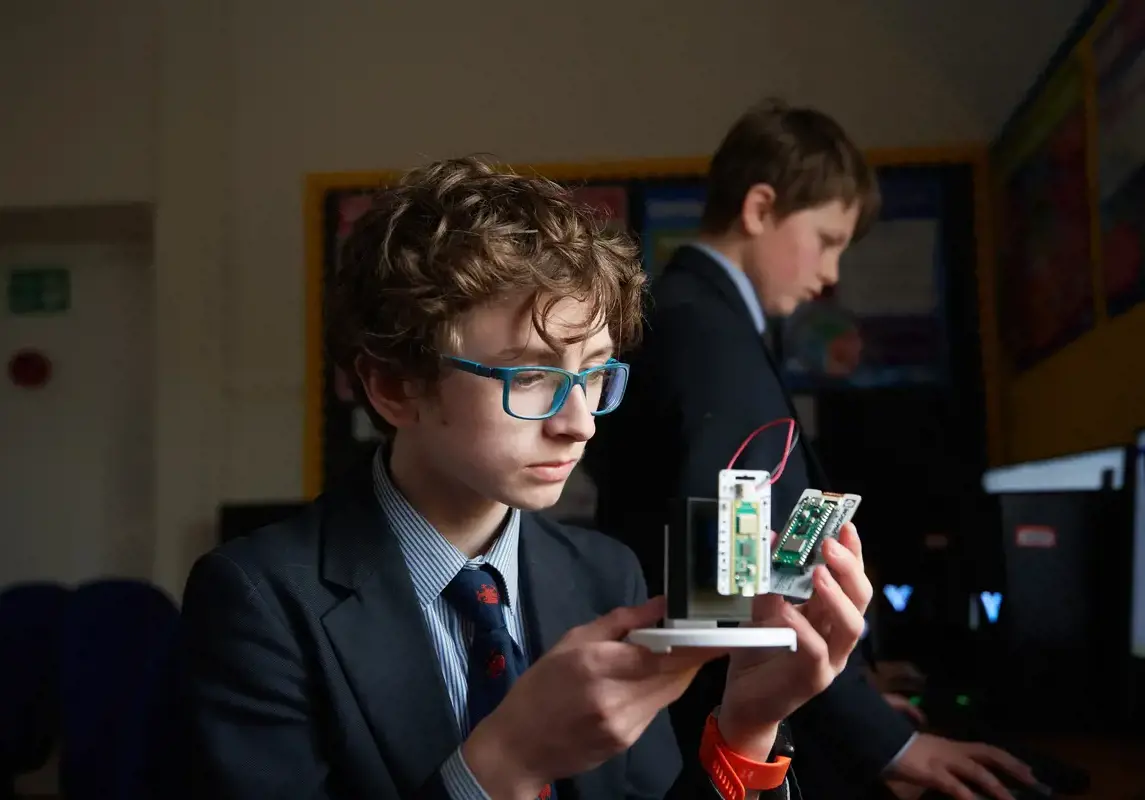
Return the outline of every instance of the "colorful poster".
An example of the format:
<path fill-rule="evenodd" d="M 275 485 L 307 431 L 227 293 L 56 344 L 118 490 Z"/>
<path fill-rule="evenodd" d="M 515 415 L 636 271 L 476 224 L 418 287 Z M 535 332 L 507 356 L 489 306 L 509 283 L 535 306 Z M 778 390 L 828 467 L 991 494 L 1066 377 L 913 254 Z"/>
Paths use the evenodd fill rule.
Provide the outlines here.
<path fill-rule="evenodd" d="M 835 383 L 864 388 L 929 383 L 941 380 L 945 373 L 945 317 L 940 291 L 942 271 L 941 251 L 942 175 L 929 168 L 889 168 L 879 171 L 884 203 L 880 220 L 863 239 L 847 250 L 841 259 L 839 285 L 822 298 L 800 308 L 784 324 L 782 340 L 785 372 L 795 389 Z"/>
<path fill-rule="evenodd" d="M 326 359 L 323 371 L 322 434 L 322 485 L 326 487 L 331 479 L 341 474 L 377 446 L 378 434 L 365 410 L 357 404 L 352 385 L 355 379 Z M 348 190 L 336 190 L 327 195 L 323 205 L 326 216 L 324 221 L 325 241 L 325 279 L 330 282 L 340 265 L 343 246 L 355 224 L 371 207 L 376 193 L 376 187 Z"/>
<path fill-rule="evenodd" d="M 1086 124 L 1083 102 L 1083 73 L 1077 59 L 1070 59 L 1049 83 L 997 149 L 995 159 L 1002 184 L 999 233 L 999 328 L 1002 341 L 1015 368 L 1022 371 L 1092 328 L 1094 317 Z"/>
<path fill-rule="evenodd" d="M 1097 74 L 1099 193 L 1105 302 L 1110 315 L 1117 315 L 1145 299 L 1145 0 L 1122 0 L 1094 42 L 1094 61 Z"/>
<path fill-rule="evenodd" d="M 342 192 L 336 195 L 336 227 L 333 246 L 333 259 L 336 270 L 341 261 L 341 253 L 343 244 L 352 231 L 357 220 L 369 210 L 374 200 L 375 190 Z"/>
<path fill-rule="evenodd" d="M 608 228 L 618 231 L 627 232 L 629 223 L 628 202 L 628 192 L 624 186 L 599 186 L 591 185 L 574 188 L 572 192 L 577 201 L 593 208 L 602 220 L 606 222 Z"/>
<path fill-rule="evenodd" d="M 654 278 L 658 276 L 677 248 L 695 239 L 699 231 L 706 194 L 704 185 L 679 187 L 648 187 L 644 193 L 644 223 L 642 235 L 645 270 Z"/>

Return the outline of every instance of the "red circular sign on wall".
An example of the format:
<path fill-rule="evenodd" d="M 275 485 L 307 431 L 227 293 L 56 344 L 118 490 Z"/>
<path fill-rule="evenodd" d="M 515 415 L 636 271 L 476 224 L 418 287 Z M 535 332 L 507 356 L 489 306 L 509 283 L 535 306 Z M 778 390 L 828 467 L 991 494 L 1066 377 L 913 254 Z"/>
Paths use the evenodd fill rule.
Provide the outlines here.
<path fill-rule="evenodd" d="M 43 387 L 51 377 L 52 368 L 51 361 L 41 352 L 31 349 L 26 349 L 17 352 L 10 359 L 8 363 L 8 375 L 13 384 L 22 388 L 34 389 Z"/>

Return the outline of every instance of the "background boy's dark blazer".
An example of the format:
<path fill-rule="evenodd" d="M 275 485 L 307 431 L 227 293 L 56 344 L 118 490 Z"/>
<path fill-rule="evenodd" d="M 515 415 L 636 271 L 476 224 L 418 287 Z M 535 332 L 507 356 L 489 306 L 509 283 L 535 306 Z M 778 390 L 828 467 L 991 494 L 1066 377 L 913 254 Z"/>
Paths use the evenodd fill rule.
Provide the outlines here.
<path fill-rule="evenodd" d="M 795 414 L 771 352 L 757 332 L 741 295 L 722 267 L 697 248 L 680 248 L 653 287 L 643 344 L 631 358 L 632 368 L 625 401 L 615 413 L 599 418 L 597 435 L 588 447 L 587 467 L 598 488 L 598 527 L 632 547 L 644 567 L 652 593 L 660 592 L 663 573 L 663 531 L 671 501 L 683 497 L 715 497 L 717 477 L 743 440 L 761 424 Z M 827 691 L 810 702 L 791 719 L 799 777 L 807 798 L 820 797 L 807 789 L 833 774 L 839 776 L 832 800 L 862 795 L 911 737 L 913 729 L 863 678 L 858 656 Z M 806 487 L 828 488 L 811 446 L 802 439 L 773 489 L 772 522 L 781 524 Z M 719 697 L 723 682 L 719 668 L 707 669 L 672 712 L 682 751 L 688 752 L 693 725 Z M 758 436 L 735 464 L 739 468 L 774 470 L 781 457 L 786 430 L 781 425 Z"/>
<path fill-rule="evenodd" d="M 299 516 L 229 543 L 199 560 L 191 574 L 184 597 L 184 663 L 190 746 L 189 783 L 194 799 L 224 800 L 269 797 L 405 800 L 412 798 L 446 798 L 438 770 L 461 741 L 440 670 L 401 551 L 375 499 L 368 463 Z M 561 526 L 527 513 L 521 521 L 521 587 L 531 651 L 537 656 L 552 647 L 567 631 L 622 605 L 638 604 L 648 597 L 638 564 L 629 549 L 601 534 Z M 681 760 L 666 713 L 661 713 L 633 748 L 592 771 L 557 784 L 560 799 L 662 798 L 679 775 Z M 699 797 L 716 795 L 706 779 Z"/>

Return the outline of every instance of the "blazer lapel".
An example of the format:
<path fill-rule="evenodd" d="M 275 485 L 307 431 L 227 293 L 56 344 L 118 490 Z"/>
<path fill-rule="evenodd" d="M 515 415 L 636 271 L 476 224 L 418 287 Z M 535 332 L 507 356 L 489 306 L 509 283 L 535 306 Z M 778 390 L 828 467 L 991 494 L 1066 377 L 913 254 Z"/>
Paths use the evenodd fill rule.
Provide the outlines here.
<path fill-rule="evenodd" d="M 740 323 L 747 325 L 752 332 L 758 335 L 758 330 L 746 303 L 737 287 L 721 265 L 717 263 L 703 251 L 691 246 L 683 246 L 677 250 L 672 260 L 665 270 L 665 275 L 670 271 L 686 272 L 705 282 L 721 299 L 729 308 Z"/>
<path fill-rule="evenodd" d="M 829 491 L 826 475 L 818 456 L 811 444 L 810 437 L 801 435 L 797 445 L 807 465 L 808 477 L 811 485 L 823 491 Z M 765 342 L 764 349 L 778 385 L 783 395 L 789 414 L 799 429 L 803 428 L 796 406 L 788 388 L 780 367 L 779 360 Z"/>
<path fill-rule="evenodd" d="M 531 659 L 533 663 L 547 652 L 571 629 L 596 619 L 599 615 L 587 599 L 593 593 L 578 580 L 582 575 L 578 564 L 570 561 L 570 550 L 541 526 L 532 514 L 523 513 L 521 519 L 520 553 L 522 598 L 525 609 Z M 600 798 L 622 796 L 624 760 L 622 756 L 605 763 L 594 770 L 557 783 L 557 796 L 562 800 L 593 800 Z"/>
<path fill-rule="evenodd" d="M 434 651 L 401 550 L 374 496 L 370 468 L 357 470 L 348 485 L 327 498 L 323 524 L 323 578 L 352 591 L 323 617 L 323 625 L 383 757 L 403 797 L 423 785 L 460 744 L 460 735 Z"/>
<path fill-rule="evenodd" d="M 668 268 L 686 271 L 706 282 L 721 298 L 742 322 L 753 326 L 750 313 L 737 288 L 721 266 L 702 251 L 692 247 L 680 247 Z M 825 471 L 809 441 L 801 435 L 799 447 L 806 461 L 812 485 L 824 490 L 828 489 Z M 785 382 L 776 356 L 763 337 L 759 337 L 760 346 L 764 351 L 784 397 L 791 417 L 799 424 L 795 406 Z M 775 320 L 768 320 L 769 325 L 782 323 Z"/>

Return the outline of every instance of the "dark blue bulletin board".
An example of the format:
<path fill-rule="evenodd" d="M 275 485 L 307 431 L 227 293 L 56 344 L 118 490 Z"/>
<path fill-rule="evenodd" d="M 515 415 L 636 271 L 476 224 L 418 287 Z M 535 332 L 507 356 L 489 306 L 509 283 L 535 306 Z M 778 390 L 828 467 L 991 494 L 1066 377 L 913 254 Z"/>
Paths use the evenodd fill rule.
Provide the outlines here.
<path fill-rule="evenodd" d="M 642 227 L 639 231 L 645 268 L 653 278 L 658 276 L 667 262 L 678 247 L 695 239 L 699 231 L 706 195 L 706 186 L 698 179 L 689 185 L 680 183 L 664 185 L 649 183 L 639 189 L 643 196 L 643 212 Z"/>

